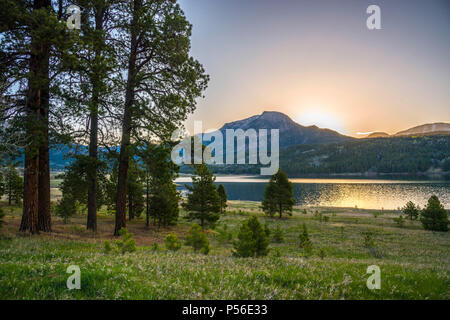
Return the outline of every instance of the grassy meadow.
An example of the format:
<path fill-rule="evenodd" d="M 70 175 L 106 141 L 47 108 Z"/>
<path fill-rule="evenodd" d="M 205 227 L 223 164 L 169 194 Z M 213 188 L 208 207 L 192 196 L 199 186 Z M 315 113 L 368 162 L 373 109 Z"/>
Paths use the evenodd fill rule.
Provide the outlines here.
<path fill-rule="evenodd" d="M 109 254 L 104 252 L 104 240 L 113 240 L 112 233 L 115 219 L 104 211 L 99 212 L 99 231 L 95 235 L 85 230 L 85 215 L 74 216 L 67 225 L 57 217 L 53 217 L 53 233 L 31 236 L 18 233 L 21 209 L 2 205 L 6 216 L 0 243 L 0 299 L 450 299 L 450 233 L 424 231 L 418 221 L 408 221 L 400 228 L 393 220 L 399 213 L 358 209 L 308 208 L 306 215 L 302 208 L 295 208 L 293 216 L 281 220 L 264 216 L 259 208 L 259 203 L 230 201 L 227 211 L 221 218 L 215 230 L 207 230 L 212 249 L 208 255 L 194 253 L 191 247 L 184 246 L 177 252 L 165 250 L 164 239 L 168 233 L 175 233 L 183 240 L 191 224 L 180 217 L 179 224 L 168 229 L 146 228 L 143 217 L 128 223 L 127 228 L 133 234 L 137 244 L 137 252 L 121 254 Z M 232 256 L 232 242 L 218 233 L 225 225 L 235 239 L 241 221 L 257 214 L 263 224 L 268 224 L 272 231 L 278 225 L 283 232 L 283 242 L 271 242 L 268 256 L 260 258 L 237 258 Z M 367 266 L 376 264 L 381 268 L 381 290 L 369 290 L 365 284 L 369 276 L 366 272 Z M 69 265 L 78 265 L 81 270 L 81 290 L 68 290 L 65 283 L 70 275 L 65 272 Z M 297 243 L 303 222 L 307 227 L 313 247 L 311 255 L 306 255 Z M 374 249 L 364 247 L 364 233 L 368 231 L 373 234 Z M 155 250 L 155 242 L 159 244 Z"/>

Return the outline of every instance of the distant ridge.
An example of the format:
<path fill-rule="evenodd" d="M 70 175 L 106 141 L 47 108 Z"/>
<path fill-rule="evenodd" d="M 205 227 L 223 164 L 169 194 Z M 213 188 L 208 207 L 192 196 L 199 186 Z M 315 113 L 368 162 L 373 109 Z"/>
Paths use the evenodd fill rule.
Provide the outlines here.
<path fill-rule="evenodd" d="M 365 138 L 381 138 L 387 137 L 391 136 L 387 133 L 383 132 L 374 132 L 370 134 Z"/>
<path fill-rule="evenodd" d="M 280 139 L 280 147 L 285 147 L 300 144 L 322 144 L 346 141 L 354 139 L 350 137 L 342 135 L 335 131 L 328 129 L 323 129 L 316 126 L 303 126 L 295 122 L 288 115 L 275 111 L 264 111 L 262 114 L 253 116 L 240 120 L 227 123 L 220 128 L 220 131 L 225 132 L 226 129 L 243 129 L 241 130 L 253 129 L 257 130 L 262 129 L 279 129 Z"/>
<path fill-rule="evenodd" d="M 450 123 L 437 122 L 439 123 L 435 123 L 425 124 L 413 127 L 399 132 L 393 135 L 390 135 L 384 132 L 374 132 L 366 136 L 365 138 L 378 138 L 397 137 L 418 136 L 441 135 L 445 135 L 450 134 Z"/>
<path fill-rule="evenodd" d="M 450 123 L 447 123 L 440 122 L 436 123 L 433 123 L 421 125 L 402 131 L 399 132 L 394 135 L 399 136 L 406 136 L 419 134 L 427 134 L 434 133 L 441 134 L 446 132 L 450 132 Z"/>

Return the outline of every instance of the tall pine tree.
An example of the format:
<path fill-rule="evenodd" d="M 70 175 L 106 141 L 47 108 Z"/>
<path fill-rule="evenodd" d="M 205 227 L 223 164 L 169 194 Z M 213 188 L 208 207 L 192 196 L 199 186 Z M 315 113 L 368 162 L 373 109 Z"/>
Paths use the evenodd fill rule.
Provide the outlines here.
<path fill-rule="evenodd" d="M 200 220 L 200 224 L 204 229 L 205 223 L 214 224 L 220 217 L 220 197 L 214 184 L 215 178 L 204 162 L 203 163 L 195 166 L 194 176 L 192 178 L 192 186 L 186 185 L 186 189 L 190 192 L 187 197 L 187 201 L 183 205 L 188 212 L 187 218 L 190 220 Z"/>
<path fill-rule="evenodd" d="M 178 4 L 173 1 L 165 0 L 160 1 L 140 0 L 125 2 L 117 18 L 122 22 L 124 36 L 122 62 L 127 65 L 124 102 L 122 118 L 122 133 L 119 160 L 116 202 L 116 211 L 115 236 L 126 224 L 125 214 L 126 208 L 127 180 L 130 156 L 130 147 L 133 141 L 146 137 L 155 137 L 160 138 L 169 136 L 176 126 L 181 126 L 188 114 L 194 110 L 196 105 L 196 98 L 200 97 L 207 84 L 208 79 L 201 64 L 189 56 L 191 28 Z"/>
<path fill-rule="evenodd" d="M 426 207 L 422 210 L 420 220 L 425 230 L 442 231 L 448 231 L 448 215 L 446 211 L 436 195 L 432 195 L 429 199 Z"/>
<path fill-rule="evenodd" d="M 99 204 L 97 202 L 99 171 L 103 164 L 98 151 L 99 143 L 99 130 L 104 138 L 106 132 L 111 131 L 110 123 L 105 123 L 110 117 L 114 117 L 114 102 L 117 89 L 115 89 L 119 71 L 116 58 L 117 47 L 113 30 L 117 28 L 116 22 L 112 17 L 118 8 L 119 0 L 79 0 L 74 3 L 81 7 L 82 13 L 82 20 L 80 34 L 81 41 L 79 47 L 80 62 L 72 83 L 79 81 L 76 90 L 82 98 L 75 99 L 76 108 L 81 110 L 82 117 L 88 117 L 86 130 L 88 137 L 88 156 L 89 160 L 86 167 L 88 192 L 87 201 L 87 229 L 95 232 L 97 228 L 97 212 Z M 72 85 L 70 98 L 75 98 L 73 92 L 76 87 Z"/>
<path fill-rule="evenodd" d="M 264 197 L 262 203 L 262 207 L 263 211 L 271 217 L 278 213 L 280 220 L 283 213 L 292 214 L 293 205 L 295 204 L 295 200 L 293 197 L 293 188 L 292 184 L 288 179 L 287 175 L 280 168 L 275 174 L 271 176 L 269 183 L 266 188 L 264 192 Z"/>
<path fill-rule="evenodd" d="M 149 226 L 150 216 L 158 226 L 166 226 L 176 224 L 178 219 L 180 195 L 176 188 L 175 179 L 178 175 L 179 167 L 170 160 L 170 155 L 172 147 L 171 143 L 162 143 L 158 145 L 145 144 L 140 153 L 146 172 L 146 225 Z"/>
<path fill-rule="evenodd" d="M 1 135 L 8 141 L 2 141 L 5 145 L 10 145 L 23 150 L 25 154 L 24 177 L 24 199 L 23 212 L 20 230 L 35 233 L 51 230 L 50 199 L 50 176 L 48 156 L 49 152 L 49 127 L 57 122 L 50 122 L 50 117 L 52 105 L 51 103 L 56 75 L 70 68 L 73 55 L 71 48 L 73 41 L 73 37 L 66 27 L 65 21 L 61 21 L 63 8 L 66 1 L 59 1 L 56 11 L 50 0 L 18 1 L 0 0 L 1 11 L 0 16 L 1 25 L 0 34 L 0 65 L 9 67 L 0 69 L 2 108 L 6 108 L 7 112 L 1 110 L 3 129 L 7 128 L 9 135 Z"/>
<path fill-rule="evenodd" d="M 218 187 L 218 192 L 220 199 L 220 212 L 223 213 L 224 213 L 224 211 L 227 206 L 227 196 L 226 191 L 223 185 L 221 183 Z"/>
<path fill-rule="evenodd" d="M 6 168 L 5 173 L 5 193 L 7 197 L 8 201 L 8 205 L 11 206 L 13 201 L 17 205 L 22 198 L 23 194 L 23 181 L 22 177 L 18 174 L 16 169 L 12 163 Z"/>

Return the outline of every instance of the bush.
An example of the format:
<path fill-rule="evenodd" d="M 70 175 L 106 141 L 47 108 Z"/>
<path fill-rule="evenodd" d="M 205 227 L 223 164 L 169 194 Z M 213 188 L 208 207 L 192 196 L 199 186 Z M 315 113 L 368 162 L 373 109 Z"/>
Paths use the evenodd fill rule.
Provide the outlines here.
<path fill-rule="evenodd" d="M 341 239 L 344 239 L 345 233 L 344 235 L 344 230 L 345 230 L 344 226 L 340 226 L 339 230 L 340 228 L 340 233 Z"/>
<path fill-rule="evenodd" d="M 263 256 L 267 255 L 269 242 L 268 238 L 264 230 L 257 217 L 254 216 L 249 219 L 243 222 L 240 228 L 238 235 L 238 240 L 234 242 L 233 247 L 234 245 L 233 255 L 241 257 L 256 257 Z"/>
<path fill-rule="evenodd" d="M 418 218 L 419 214 L 419 207 L 415 205 L 412 201 L 410 201 L 402 208 L 402 212 L 411 220 L 415 220 Z"/>
<path fill-rule="evenodd" d="M 104 245 L 104 249 L 105 253 L 109 253 L 113 251 L 114 249 L 110 242 L 106 240 L 105 239 Z"/>
<path fill-rule="evenodd" d="M 448 215 L 446 211 L 440 202 L 437 196 L 433 195 L 430 198 L 426 207 L 422 211 L 420 220 L 425 230 L 441 231 L 445 231 L 444 232 L 448 231 Z"/>
<path fill-rule="evenodd" d="M 119 231 L 119 235 L 123 238 L 121 239 L 116 241 L 116 244 L 118 248 L 121 253 L 132 252 L 136 251 L 136 249 L 135 240 L 131 237 L 134 235 L 130 233 L 129 234 L 127 229 L 122 227 Z"/>
<path fill-rule="evenodd" d="M 72 196 L 68 195 L 64 195 L 62 199 L 58 201 L 56 208 L 56 215 L 62 218 L 65 224 L 69 221 L 71 217 L 75 214 L 77 209 L 75 200 Z"/>
<path fill-rule="evenodd" d="M 319 253 L 318 251 L 318 256 L 323 260 L 326 256 L 326 252 L 324 248 L 320 248 Z"/>
<path fill-rule="evenodd" d="M 82 234 L 80 235 L 87 234 L 89 231 L 86 229 L 87 228 L 81 225 L 79 225 L 73 224 L 75 225 L 71 225 L 70 228 L 71 232 L 78 234 Z"/>
<path fill-rule="evenodd" d="M 311 255 L 312 251 L 312 243 L 309 237 L 309 236 L 306 225 L 303 223 L 302 227 L 302 231 L 299 235 L 299 245 L 303 250 L 304 255 L 308 256 Z"/>
<path fill-rule="evenodd" d="M 228 227 L 229 226 L 225 225 L 222 227 L 218 227 L 216 230 L 217 234 L 217 238 L 219 242 L 225 243 L 231 241 L 233 236 L 231 231 L 228 231 Z"/>
<path fill-rule="evenodd" d="M 0 240 L 3 239 L 3 240 L 10 239 L 12 238 L 8 236 L 2 232 L 2 228 L 5 223 L 4 219 L 5 215 L 5 214 L 1 208 L 0 209 Z"/>
<path fill-rule="evenodd" d="M 381 257 L 381 253 L 378 250 L 375 245 L 375 234 L 371 231 L 367 231 L 361 233 L 363 236 L 363 245 L 367 250 L 370 255 L 376 258 L 380 258 Z"/>
<path fill-rule="evenodd" d="M 159 251 L 161 250 L 158 243 L 157 242 L 153 242 L 151 248 L 152 251 Z"/>
<path fill-rule="evenodd" d="M 325 215 L 321 212 L 320 213 L 317 209 L 314 214 L 314 217 L 318 219 L 321 222 L 327 222 L 329 221 L 329 217 Z"/>
<path fill-rule="evenodd" d="M 197 224 L 193 224 L 185 241 L 185 245 L 192 246 L 195 252 L 199 251 L 205 254 L 209 254 L 209 242 L 205 233 L 203 232 L 201 227 Z"/>
<path fill-rule="evenodd" d="M 4 220 L 5 214 L 1 208 L 0 209 L 0 231 L 2 227 L 5 223 Z"/>
<path fill-rule="evenodd" d="M 178 238 L 176 234 L 175 234 L 172 233 L 167 235 L 164 241 L 165 245 L 167 249 L 172 251 L 176 251 L 180 249 L 182 245 Z"/>
<path fill-rule="evenodd" d="M 270 238 L 271 234 L 271 230 L 268 224 L 266 222 L 264 225 L 264 231 L 267 237 Z"/>
<path fill-rule="evenodd" d="M 281 229 L 279 225 L 277 225 L 273 231 L 273 234 L 272 239 L 274 242 L 281 243 L 284 241 L 284 234 L 282 229 Z"/>
<path fill-rule="evenodd" d="M 374 232 L 370 231 L 360 233 L 363 235 L 363 245 L 367 250 L 370 255 L 376 258 L 381 258 L 382 254 L 380 250 L 376 248 L 375 243 L 375 236 Z"/>
<path fill-rule="evenodd" d="M 104 249 L 106 253 L 117 252 L 119 252 L 123 254 L 127 252 L 132 252 L 136 251 L 136 249 L 135 240 L 131 237 L 133 237 L 133 233 L 128 233 L 128 231 L 126 228 L 122 228 L 119 230 L 119 234 L 122 238 L 116 241 L 115 242 L 115 247 L 108 241 L 104 241 Z"/>
<path fill-rule="evenodd" d="M 372 231 L 367 231 L 361 233 L 363 236 L 363 246 L 366 248 L 373 248 L 375 247 L 375 243 L 374 234 Z"/>
<path fill-rule="evenodd" d="M 393 218 L 393 221 L 396 222 L 397 226 L 401 228 L 405 226 L 404 225 L 405 220 L 401 214 L 398 218 Z"/>
<path fill-rule="evenodd" d="M 271 250 L 271 255 L 278 258 L 282 256 L 281 252 L 279 248 L 273 248 L 275 249 Z"/>

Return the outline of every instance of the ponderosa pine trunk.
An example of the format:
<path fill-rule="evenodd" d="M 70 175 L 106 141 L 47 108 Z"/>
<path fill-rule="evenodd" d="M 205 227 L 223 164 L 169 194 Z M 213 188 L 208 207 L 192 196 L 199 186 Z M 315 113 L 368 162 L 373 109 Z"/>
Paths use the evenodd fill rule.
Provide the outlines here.
<path fill-rule="evenodd" d="M 51 231 L 51 223 L 50 200 L 50 177 L 49 156 L 49 152 L 48 131 L 43 133 L 44 137 L 44 141 L 39 150 L 39 166 L 38 189 L 38 226 L 40 231 L 49 232 Z"/>
<path fill-rule="evenodd" d="M 131 134 L 132 109 L 133 109 L 135 94 L 136 66 L 137 50 L 137 22 L 139 11 L 142 6 L 142 0 L 134 0 L 133 19 L 131 28 L 130 47 L 130 52 L 128 60 L 128 74 L 124 110 L 124 114 L 122 122 L 122 137 L 120 149 L 118 175 L 118 180 L 116 202 L 116 214 L 114 235 L 118 237 L 120 229 L 126 227 L 126 212 L 127 184 L 129 163 Z"/>
<path fill-rule="evenodd" d="M 38 196 L 39 184 L 39 132 L 38 128 L 39 116 L 39 112 L 40 94 L 39 90 L 32 85 L 30 85 L 27 102 L 26 134 L 28 139 L 29 140 L 25 149 L 24 185 L 23 212 L 20 228 L 19 230 L 23 232 L 28 231 L 33 234 L 35 233 L 39 233 L 38 222 L 38 204 L 39 200 Z M 38 61 L 37 57 L 32 56 L 30 60 L 30 68 L 31 70 L 35 69 Z"/>
<path fill-rule="evenodd" d="M 131 86 L 130 80 L 128 80 L 125 105 L 124 115 L 122 127 L 122 140 L 120 148 L 119 160 L 118 177 L 116 200 L 116 207 L 115 228 L 114 235 L 118 237 L 120 229 L 126 227 L 126 217 L 127 183 L 129 163 L 129 153 L 131 129 L 131 109 L 133 102 L 133 95 L 132 91 L 135 89 Z M 131 66 L 135 64 L 135 58 L 133 62 L 130 58 L 129 77 L 133 77 L 130 72 L 135 70 Z"/>
<path fill-rule="evenodd" d="M 11 206 L 12 202 L 12 177 L 9 176 L 11 175 L 9 172 L 7 177 L 8 179 L 8 205 Z"/>
<path fill-rule="evenodd" d="M 38 190 L 38 227 L 40 231 L 51 232 L 50 192 L 50 177 L 49 154 L 49 105 L 50 101 L 49 92 L 49 48 L 48 44 L 44 44 L 43 53 L 44 56 L 43 61 L 43 73 L 44 71 L 43 80 L 45 82 L 41 91 L 40 116 L 40 128 L 42 131 L 39 150 L 39 167 Z"/>
<path fill-rule="evenodd" d="M 45 45 L 44 40 L 31 36 L 31 45 L 29 66 L 28 87 L 26 106 L 26 113 L 27 117 L 25 121 L 27 142 L 25 149 L 24 186 L 23 214 L 19 231 L 28 231 L 33 234 L 39 232 L 38 220 L 39 200 L 39 151 L 41 142 L 43 138 L 43 131 L 40 122 L 41 120 L 40 113 L 42 94 L 42 89 L 46 87 L 46 74 L 48 77 L 48 61 L 46 62 L 48 55 L 48 45 Z M 50 6 L 50 0 L 35 0 L 33 6 L 33 10 L 38 10 Z M 35 28 L 39 28 L 41 23 L 46 23 L 38 21 L 34 25 Z"/>
<path fill-rule="evenodd" d="M 36 143 L 32 143 L 25 152 L 24 186 L 23 213 L 20 228 L 19 230 L 23 232 L 28 231 L 33 234 L 35 233 L 39 233 L 38 224 L 38 169 L 39 165 L 38 146 Z"/>
<path fill-rule="evenodd" d="M 98 156 L 98 121 L 99 99 L 99 92 L 102 80 L 100 74 L 100 70 L 94 70 L 94 74 L 91 80 L 92 86 L 92 97 L 90 109 L 90 133 L 89 154 L 90 160 L 87 174 L 88 184 L 88 204 L 87 229 L 96 232 L 97 230 L 97 208 L 98 168 L 97 164 Z M 103 31 L 103 20 L 105 12 L 104 3 L 103 3 L 95 9 L 95 27 L 96 31 Z M 101 48 L 104 44 L 103 39 L 101 43 L 97 42 L 95 44 L 95 66 L 99 66 L 101 58 Z"/>
<path fill-rule="evenodd" d="M 127 182 L 129 162 L 129 157 L 130 135 L 129 131 L 130 125 L 129 121 L 127 126 L 125 120 L 128 116 L 124 118 L 122 139 L 121 148 L 119 157 L 118 180 L 116 199 L 116 207 L 115 228 L 114 235 L 117 236 L 119 235 L 119 230 L 126 227 L 126 214 Z M 130 113 L 129 108 L 126 107 L 125 114 Z"/>
<path fill-rule="evenodd" d="M 97 172 L 98 142 L 98 114 L 97 110 L 91 110 L 91 121 L 89 151 L 89 158 L 90 156 L 89 167 L 87 172 L 88 186 L 88 206 L 87 225 L 87 229 L 96 232 L 97 230 L 97 185 L 98 181 Z M 97 99 L 92 99 L 98 102 L 98 96 Z"/>
<path fill-rule="evenodd" d="M 147 168 L 146 175 L 146 227 L 149 227 L 149 218 L 150 214 L 149 213 L 149 173 Z"/>

